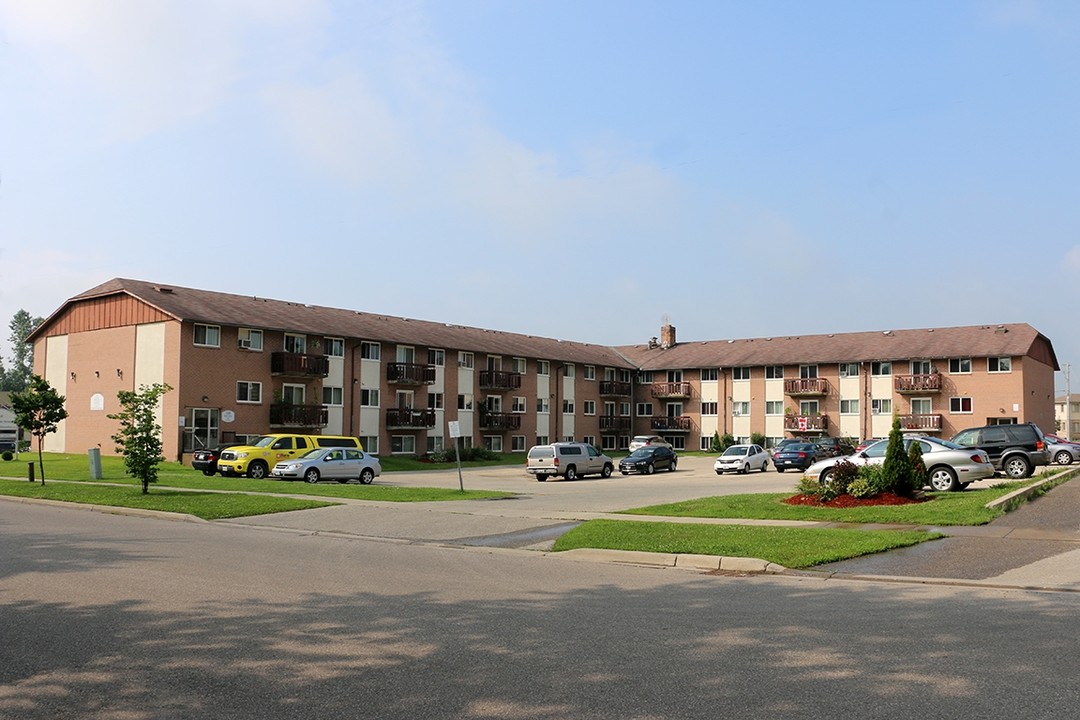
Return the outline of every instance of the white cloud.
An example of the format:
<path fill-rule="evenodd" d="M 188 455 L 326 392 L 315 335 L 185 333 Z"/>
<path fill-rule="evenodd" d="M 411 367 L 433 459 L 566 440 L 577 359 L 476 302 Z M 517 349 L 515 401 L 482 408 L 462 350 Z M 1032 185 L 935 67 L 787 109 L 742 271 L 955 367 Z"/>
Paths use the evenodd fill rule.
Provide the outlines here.
<path fill-rule="evenodd" d="M 1064 256 L 1065 266 L 1071 270 L 1080 271 L 1080 244 L 1069 249 Z"/>

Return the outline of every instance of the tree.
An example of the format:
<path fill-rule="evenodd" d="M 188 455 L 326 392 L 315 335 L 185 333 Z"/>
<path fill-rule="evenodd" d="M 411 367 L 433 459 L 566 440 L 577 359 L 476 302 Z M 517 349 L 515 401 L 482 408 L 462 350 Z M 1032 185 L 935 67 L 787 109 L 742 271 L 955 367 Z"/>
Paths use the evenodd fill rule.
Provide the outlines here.
<path fill-rule="evenodd" d="M 108 418 L 120 421 L 120 430 L 111 438 L 116 444 L 116 451 L 123 456 L 127 474 L 142 481 L 142 494 L 148 494 L 148 484 L 157 481 L 157 466 L 163 459 L 162 428 L 156 417 L 161 397 L 173 388 L 166 384 L 157 383 L 149 386 L 143 384 L 138 391 L 119 391 L 118 396 L 122 411 L 115 414 L 108 414 Z"/>
<path fill-rule="evenodd" d="M 889 435 L 888 444 L 882 470 L 885 487 L 896 494 L 906 497 L 912 495 L 912 470 L 910 458 L 904 448 L 903 434 L 901 430 L 899 417 L 894 417 L 892 429 Z"/>
<path fill-rule="evenodd" d="M 19 392 L 23 391 L 28 387 L 30 378 L 33 373 L 33 345 L 26 340 L 30 333 L 44 322 L 41 317 L 33 318 L 27 311 L 20 309 L 13 317 L 9 324 L 12 333 L 9 338 L 11 355 L 11 368 L 5 367 L 0 360 L 0 390 Z"/>
<path fill-rule="evenodd" d="M 11 397 L 11 405 L 16 417 L 16 424 L 37 438 L 41 483 L 45 485 L 45 475 L 43 466 L 42 447 L 45 436 L 56 431 L 59 423 L 69 415 L 64 407 L 66 398 L 55 391 L 45 379 L 33 374 L 29 378 L 28 388 L 23 392 L 12 392 Z"/>

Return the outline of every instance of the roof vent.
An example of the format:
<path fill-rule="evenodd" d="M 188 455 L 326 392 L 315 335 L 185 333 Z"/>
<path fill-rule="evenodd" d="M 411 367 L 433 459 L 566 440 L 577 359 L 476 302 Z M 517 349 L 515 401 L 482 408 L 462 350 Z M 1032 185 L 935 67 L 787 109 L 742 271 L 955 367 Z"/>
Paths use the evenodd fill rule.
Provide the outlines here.
<path fill-rule="evenodd" d="M 1004 334 L 1008 332 L 1008 328 L 1002 325 L 1000 325 L 995 329 L 995 333 L 1002 334 Z"/>
<path fill-rule="evenodd" d="M 174 292 L 173 288 L 160 286 L 158 286 L 154 289 L 160 293 L 169 294 L 173 294 Z"/>
<path fill-rule="evenodd" d="M 893 331 L 889 330 L 885 331 L 883 331 L 882 334 L 886 336 L 893 336 Z"/>

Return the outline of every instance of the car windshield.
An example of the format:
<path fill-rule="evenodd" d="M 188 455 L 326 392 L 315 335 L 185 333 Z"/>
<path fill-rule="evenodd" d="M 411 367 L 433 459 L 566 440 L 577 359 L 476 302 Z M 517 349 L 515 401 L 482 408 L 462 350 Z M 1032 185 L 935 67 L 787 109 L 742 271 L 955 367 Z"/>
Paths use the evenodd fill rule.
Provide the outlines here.
<path fill-rule="evenodd" d="M 635 450 L 627 457 L 630 458 L 637 458 L 648 457 L 654 454 L 654 448 L 643 447 Z"/>
<path fill-rule="evenodd" d="M 723 456 L 744 456 L 747 452 L 747 446 L 742 446 L 736 445 L 728 448 L 724 451 Z"/>
<path fill-rule="evenodd" d="M 270 436 L 262 436 L 255 441 L 252 445 L 254 447 L 267 447 L 273 443 L 277 438 Z"/>
<path fill-rule="evenodd" d="M 792 443 L 783 448 L 783 452 L 807 452 L 815 449 L 815 445 L 812 443 Z"/>
<path fill-rule="evenodd" d="M 321 455 L 327 449 L 323 448 L 314 448 L 310 450 L 299 456 L 299 459 L 306 459 L 315 458 Z"/>

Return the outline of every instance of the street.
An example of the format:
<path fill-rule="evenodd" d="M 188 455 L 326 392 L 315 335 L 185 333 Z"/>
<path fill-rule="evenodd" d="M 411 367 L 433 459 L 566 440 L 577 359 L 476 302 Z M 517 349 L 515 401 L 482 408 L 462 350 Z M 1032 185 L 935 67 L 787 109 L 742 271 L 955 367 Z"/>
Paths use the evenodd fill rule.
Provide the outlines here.
<path fill-rule="evenodd" d="M 176 522 L 0 501 L 0 717 L 9 718 L 627 718 L 889 717 L 968 718 L 983 717 L 1072 718 L 1080 697 L 1071 661 L 1080 648 L 1074 625 L 1080 596 L 1071 593 L 775 576 L 726 576 L 567 560 L 522 550 L 490 550 L 338 536 L 237 524 Z"/>

